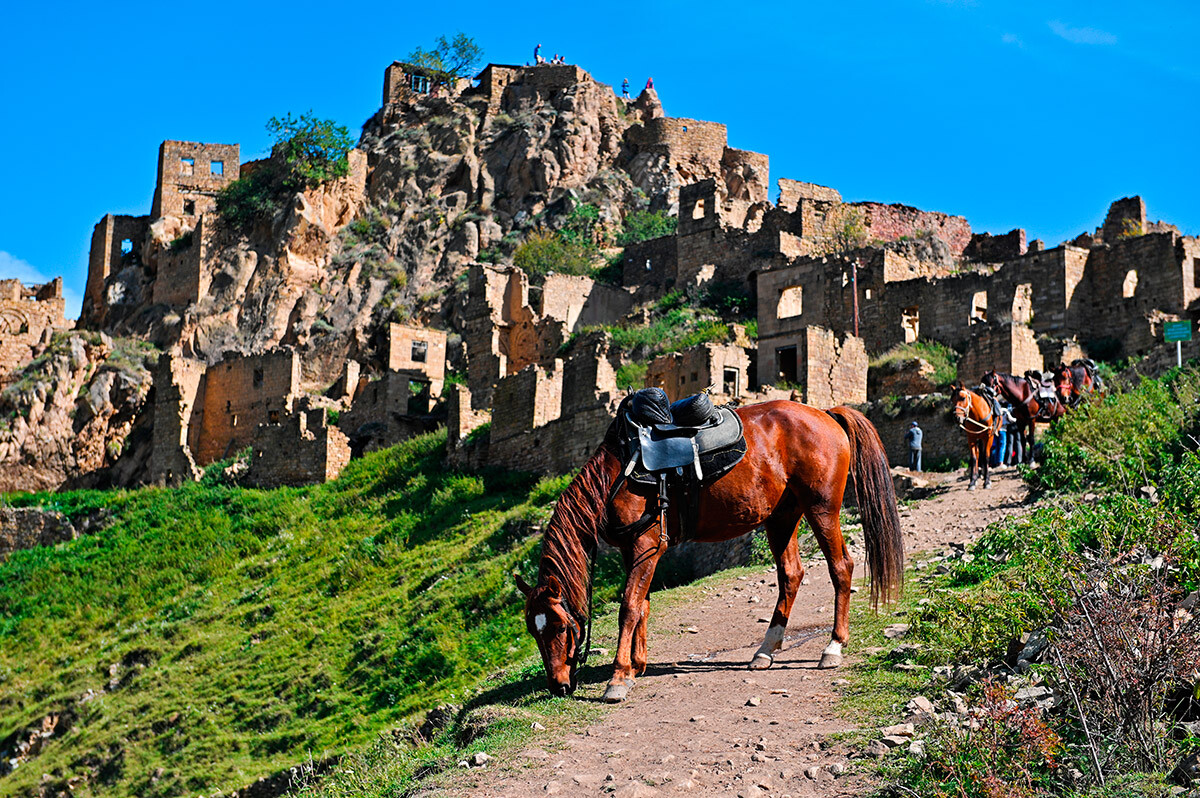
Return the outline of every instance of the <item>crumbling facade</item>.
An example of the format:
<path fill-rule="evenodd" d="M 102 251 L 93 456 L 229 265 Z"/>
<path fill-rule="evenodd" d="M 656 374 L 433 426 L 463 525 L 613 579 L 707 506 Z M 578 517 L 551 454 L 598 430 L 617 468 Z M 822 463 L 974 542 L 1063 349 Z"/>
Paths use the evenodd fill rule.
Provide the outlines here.
<path fill-rule="evenodd" d="M 750 395 L 752 378 L 750 358 L 745 348 L 734 344 L 713 344 L 709 343 L 660 356 L 649 364 L 645 379 L 645 387 L 659 387 L 665 391 L 672 402 L 707 389 L 718 401 L 738 399 Z"/>
<path fill-rule="evenodd" d="M 309 412 L 300 391 L 300 356 L 292 349 L 282 348 L 255 355 L 230 354 L 214 365 L 175 355 L 161 356 L 155 378 L 156 398 L 149 481 L 170 484 L 199 477 L 204 467 L 251 446 L 257 450 L 251 464 L 258 463 L 255 479 L 261 484 L 294 484 L 301 474 L 334 473 L 350 458 L 346 436 L 326 424 L 324 412 L 299 419 L 295 417 Z M 292 457 L 293 462 L 285 467 L 278 458 Z M 276 450 L 270 447 L 290 441 L 287 448 Z"/>
<path fill-rule="evenodd" d="M 194 218 L 215 209 L 216 193 L 240 176 L 240 148 L 238 144 L 219 144 L 167 140 L 160 145 L 158 164 L 158 174 L 151 214 L 154 219 L 170 216 Z"/>
<path fill-rule="evenodd" d="M 284 485 L 303 485 L 320 483 L 336 478 L 350 460 L 351 450 L 347 436 L 336 427 L 329 424 L 327 411 L 324 407 L 292 413 L 281 422 L 259 425 L 253 438 L 250 466 L 245 478 L 247 484 L 266 488 Z"/>
<path fill-rule="evenodd" d="M 26 286 L 16 279 L 0 280 L 0 386 L 4 385 L 12 375 L 31 360 L 36 346 L 49 342 L 49 337 L 54 331 L 68 328 L 70 324 L 65 319 L 65 301 L 63 297 L 62 277 L 45 284 Z"/>

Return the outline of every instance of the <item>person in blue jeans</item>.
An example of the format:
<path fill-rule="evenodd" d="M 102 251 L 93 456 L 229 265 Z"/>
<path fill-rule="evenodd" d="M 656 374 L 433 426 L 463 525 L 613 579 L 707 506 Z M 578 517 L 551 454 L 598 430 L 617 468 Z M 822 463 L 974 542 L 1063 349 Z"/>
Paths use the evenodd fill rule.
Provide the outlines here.
<path fill-rule="evenodd" d="M 905 436 L 905 441 L 908 446 L 909 452 L 909 469 L 916 472 L 922 472 L 921 464 L 923 432 L 916 421 L 913 421 Z"/>
<path fill-rule="evenodd" d="M 994 444 L 990 458 L 990 466 L 997 467 L 1007 464 L 1008 440 L 1007 431 L 1010 423 L 1014 423 L 1014 418 L 1008 404 L 1001 404 L 999 413 L 1000 419 L 999 427 L 995 437 Z"/>

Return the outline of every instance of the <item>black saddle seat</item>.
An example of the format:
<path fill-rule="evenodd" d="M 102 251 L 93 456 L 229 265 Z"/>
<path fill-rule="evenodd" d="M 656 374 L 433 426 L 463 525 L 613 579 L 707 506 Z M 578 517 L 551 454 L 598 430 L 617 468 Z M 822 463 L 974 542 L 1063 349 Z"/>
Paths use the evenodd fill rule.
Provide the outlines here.
<path fill-rule="evenodd" d="M 670 405 L 670 411 L 674 425 L 682 427 L 697 427 L 703 425 L 716 416 L 716 409 L 710 397 L 704 392 L 678 400 Z"/>

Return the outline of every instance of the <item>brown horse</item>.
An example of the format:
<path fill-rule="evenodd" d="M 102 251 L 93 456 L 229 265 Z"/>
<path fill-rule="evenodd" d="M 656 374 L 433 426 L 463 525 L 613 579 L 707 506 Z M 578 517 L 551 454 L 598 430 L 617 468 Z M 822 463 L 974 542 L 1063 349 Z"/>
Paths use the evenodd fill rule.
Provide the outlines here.
<path fill-rule="evenodd" d="M 699 494 L 696 527 L 689 540 L 724 541 L 764 526 L 777 566 L 779 597 L 768 631 L 749 667 L 768 669 L 781 646 L 794 598 L 804 573 L 796 536 L 799 521 L 806 517 L 827 561 L 836 594 L 832 640 L 824 650 L 818 667 L 837 667 L 848 636 L 848 612 L 854 563 L 848 555 L 840 526 L 840 512 L 847 481 L 852 484 L 862 518 L 872 603 L 891 600 L 903 586 L 903 547 L 894 491 L 885 451 L 876 430 L 862 414 L 844 406 L 825 411 L 788 401 L 774 401 L 736 409 L 744 427 L 747 451 L 741 463 Z M 621 551 L 627 573 L 621 606 L 614 672 L 604 695 L 606 702 L 622 701 L 647 664 L 648 593 L 655 567 L 667 547 L 681 540 L 678 513 L 671 513 L 665 531 L 657 519 L 653 490 L 625 481 L 613 492 L 623 468 L 618 421 L 614 421 L 600 446 L 560 497 L 545 533 L 537 583 L 533 588 L 517 578 L 526 599 L 526 625 L 538 644 L 552 694 L 565 695 L 574 690 L 590 612 L 591 584 L 588 572 L 589 555 L 595 558 L 600 538 Z M 621 535 L 649 510 L 655 521 L 632 534 Z"/>
<path fill-rule="evenodd" d="M 1074 408 L 1080 403 L 1085 395 L 1094 391 L 1104 391 L 1104 382 L 1097 372 L 1094 361 L 1083 359 L 1076 359 L 1069 365 L 1061 364 L 1054 369 L 1054 382 L 1061 401 L 1069 408 Z"/>
<path fill-rule="evenodd" d="M 985 490 L 991 487 L 989 466 L 994 437 L 998 431 L 1001 423 L 1001 418 L 995 411 L 991 402 L 957 382 L 952 387 L 951 399 L 954 405 L 954 414 L 960 427 L 966 435 L 969 454 L 969 466 L 970 482 L 967 490 L 975 490 L 978 468 L 982 469 Z"/>
<path fill-rule="evenodd" d="M 1035 425 L 1039 421 L 1049 423 L 1063 416 L 1067 407 L 1055 397 L 1055 401 L 1047 402 L 1040 398 L 1028 379 L 992 370 L 985 373 L 982 378 L 981 383 L 990 388 L 1010 403 L 1017 421 L 1018 433 L 1022 438 L 1025 463 L 1032 463 Z"/>

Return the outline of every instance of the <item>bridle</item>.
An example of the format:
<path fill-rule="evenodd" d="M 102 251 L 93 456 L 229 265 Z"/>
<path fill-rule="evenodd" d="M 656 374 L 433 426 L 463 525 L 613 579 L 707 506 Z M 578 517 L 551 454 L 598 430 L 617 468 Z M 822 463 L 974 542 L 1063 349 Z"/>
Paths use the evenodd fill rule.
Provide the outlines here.
<path fill-rule="evenodd" d="M 968 434 L 995 431 L 998 427 L 992 423 L 995 415 L 992 405 L 988 403 L 988 415 L 982 422 L 969 416 L 971 400 L 976 394 L 965 387 L 959 389 L 962 396 L 962 403 L 955 402 L 954 414 L 958 421 L 958 427 Z M 976 425 L 977 429 L 972 430 L 967 428 L 968 424 Z"/>

